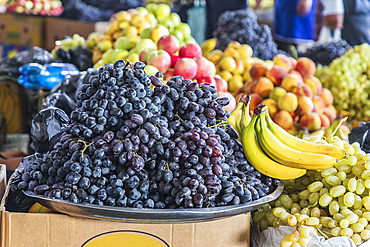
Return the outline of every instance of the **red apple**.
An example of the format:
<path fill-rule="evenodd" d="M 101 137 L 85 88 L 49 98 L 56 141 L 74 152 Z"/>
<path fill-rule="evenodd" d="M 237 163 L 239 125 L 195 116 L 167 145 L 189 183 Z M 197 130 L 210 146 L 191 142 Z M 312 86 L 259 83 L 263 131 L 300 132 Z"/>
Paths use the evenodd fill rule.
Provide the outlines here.
<path fill-rule="evenodd" d="M 209 83 L 211 85 L 216 87 L 216 82 L 214 78 L 208 76 L 203 78 L 198 78 L 197 81 L 198 84 L 205 83 Z"/>
<path fill-rule="evenodd" d="M 198 44 L 194 43 L 190 43 L 183 45 L 180 49 L 179 53 L 180 57 L 185 58 L 189 58 L 202 57 L 202 52 L 201 48 Z"/>
<path fill-rule="evenodd" d="M 201 78 L 209 76 L 210 70 L 209 61 L 204 57 L 197 57 L 193 59 L 197 64 L 198 68 L 197 73 L 195 77 L 196 79 Z"/>
<path fill-rule="evenodd" d="M 217 75 L 214 78 L 216 82 L 216 87 L 218 92 L 227 92 L 228 90 L 228 84 L 221 76 Z"/>
<path fill-rule="evenodd" d="M 139 60 L 142 62 L 147 63 L 147 59 L 148 55 L 150 52 L 156 50 L 152 48 L 146 48 L 142 50 L 139 54 Z"/>
<path fill-rule="evenodd" d="M 196 62 L 192 59 L 188 58 L 182 58 L 176 63 L 175 68 L 175 75 L 180 75 L 184 77 L 186 79 L 193 79 L 195 76 L 197 72 L 198 67 Z"/>
<path fill-rule="evenodd" d="M 168 81 L 173 77 L 175 76 L 175 74 L 173 70 L 174 69 L 170 69 L 166 72 L 165 76 L 165 80 Z"/>
<path fill-rule="evenodd" d="M 166 51 L 162 50 L 154 50 L 149 53 L 147 57 L 147 64 L 155 66 L 157 69 L 163 73 L 165 73 L 169 68 L 171 64 L 171 57 Z"/>
<path fill-rule="evenodd" d="M 166 35 L 164 36 L 163 36 L 158 40 L 157 45 L 158 50 L 164 50 L 167 52 L 172 56 L 175 52 L 177 52 L 180 47 L 180 43 L 178 39 L 175 36 L 171 35 Z"/>
<path fill-rule="evenodd" d="M 171 68 L 174 68 L 177 62 L 178 61 L 182 58 L 179 56 L 172 56 L 171 59 Z"/>

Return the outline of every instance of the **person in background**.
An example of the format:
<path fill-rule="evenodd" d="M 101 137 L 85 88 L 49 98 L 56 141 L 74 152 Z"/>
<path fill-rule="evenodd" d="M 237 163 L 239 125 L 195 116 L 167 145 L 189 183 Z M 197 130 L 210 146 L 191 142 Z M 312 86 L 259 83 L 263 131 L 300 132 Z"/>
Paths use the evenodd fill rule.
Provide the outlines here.
<path fill-rule="evenodd" d="M 316 4 L 316 0 L 275 0 L 275 14 L 274 35 L 275 41 L 278 45 L 278 48 L 286 51 L 291 54 L 290 47 L 291 45 L 298 46 L 296 45 L 307 44 L 314 42 L 315 14 Z M 256 0 L 256 8 L 258 8 L 262 0 Z"/>
<path fill-rule="evenodd" d="M 9 150 L 5 152 L 0 152 L 0 164 L 5 164 L 8 171 L 9 170 L 15 170 L 19 165 L 23 158 L 24 157 L 28 155 L 23 152 L 18 150 Z"/>
<path fill-rule="evenodd" d="M 333 30 L 338 28 L 342 28 L 342 39 L 346 40 L 351 46 L 358 45 L 365 43 L 370 43 L 370 0 L 321 0 L 323 7 L 323 13 L 324 17 L 323 21 L 323 25 L 329 27 Z"/>
<path fill-rule="evenodd" d="M 370 0 L 343 0 L 344 12 L 343 26 L 342 33 L 342 38 L 348 42 L 351 46 L 358 45 L 365 43 L 370 43 Z M 328 8 L 332 8 L 332 6 L 328 6 Z"/>
<path fill-rule="evenodd" d="M 192 8 L 194 4 L 194 0 L 175 0 L 173 3 L 172 7 L 172 11 L 177 13 L 180 17 L 182 22 L 187 23 L 188 17 L 187 11 L 191 8 Z"/>
<path fill-rule="evenodd" d="M 213 37 L 212 33 L 217 27 L 217 22 L 219 17 L 223 12 L 227 11 L 231 11 L 241 9 L 246 9 L 247 7 L 247 0 L 206 0 L 207 21 L 206 34 L 206 39 L 209 39 Z"/>

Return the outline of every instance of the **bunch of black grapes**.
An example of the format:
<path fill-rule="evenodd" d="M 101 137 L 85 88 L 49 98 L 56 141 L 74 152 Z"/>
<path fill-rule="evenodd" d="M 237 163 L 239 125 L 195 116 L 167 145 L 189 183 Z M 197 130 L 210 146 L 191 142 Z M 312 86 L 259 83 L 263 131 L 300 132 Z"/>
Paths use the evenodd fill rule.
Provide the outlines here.
<path fill-rule="evenodd" d="M 335 59 L 345 54 L 351 47 L 347 42 L 343 40 L 338 40 L 340 41 L 330 42 L 323 44 L 316 45 L 308 49 L 303 53 L 299 53 L 299 57 L 307 57 L 314 61 L 316 64 L 320 64 L 324 66 L 328 65 Z"/>
<path fill-rule="evenodd" d="M 138 62 L 132 65 L 120 60 L 111 65 L 106 65 L 100 68 L 97 75 L 91 76 L 89 84 L 83 85 L 81 91 L 77 93 L 78 108 L 72 112 L 70 123 L 52 151 L 42 154 L 36 154 L 24 164 L 25 169 L 17 173 L 11 183 L 12 189 L 26 190 L 49 197 L 79 203 L 124 207 L 145 208 L 196 208 L 243 204 L 256 200 L 275 190 L 280 181 L 262 175 L 248 164 L 236 131 L 227 122 L 230 113 L 222 108 L 230 103 L 228 98 L 218 98 L 216 88 L 207 83 L 199 84 L 177 76 L 164 83 L 158 76 L 148 76 L 144 71 L 145 64 Z"/>
<path fill-rule="evenodd" d="M 253 50 L 253 56 L 265 60 L 272 60 L 275 55 L 280 54 L 289 55 L 284 51 L 277 49 L 277 45 L 273 41 L 273 37 L 271 33 L 271 29 L 266 25 L 259 25 L 257 22 L 257 16 L 251 9 L 243 9 L 241 10 L 231 11 L 227 11 L 220 15 L 217 28 L 213 34 L 216 39 L 217 37 L 217 43 L 216 48 L 219 49 L 224 50 L 230 42 L 237 41 L 242 44 L 248 44 Z"/>

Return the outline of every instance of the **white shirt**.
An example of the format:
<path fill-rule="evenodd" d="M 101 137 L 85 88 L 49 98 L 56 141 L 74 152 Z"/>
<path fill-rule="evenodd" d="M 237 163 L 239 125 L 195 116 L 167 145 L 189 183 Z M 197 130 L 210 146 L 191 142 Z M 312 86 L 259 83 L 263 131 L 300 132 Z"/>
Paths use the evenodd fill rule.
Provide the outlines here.
<path fill-rule="evenodd" d="M 344 9 L 343 2 L 342 0 L 321 0 L 321 2 L 324 8 L 323 10 L 323 14 L 324 16 L 338 14 L 342 14 L 344 13 Z"/>

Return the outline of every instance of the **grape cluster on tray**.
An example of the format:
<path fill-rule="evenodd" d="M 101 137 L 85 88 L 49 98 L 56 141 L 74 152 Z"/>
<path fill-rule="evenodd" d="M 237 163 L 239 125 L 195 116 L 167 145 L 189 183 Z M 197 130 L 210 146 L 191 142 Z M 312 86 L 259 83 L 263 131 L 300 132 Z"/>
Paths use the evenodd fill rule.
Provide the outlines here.
<path fill-rule="evenodd" d="M 248 9 L 241 9 L 243 10 L 227 11 L 219 16 L 217 29 L 212 33 L 217 40 L 216 48 L 221 50 L 225 49 L 230 42 L 237 41 L 242 44 L 248 44 L 253 50 L 253 56 L 265 60 L 273 60 L 274 55 L 280 54 L 289 55 L 284 51 L 277 49 L 277 45 L 273 42 L 273 38 L 270 27 L 266 25 L 259 25 L 257 22 L 257 16 L 252 10 Z"/>
<path fill-rule="evenodd" d="M 77 93 L 78 108 L 71 113 L 71 121 L 52 151 L 44 154 L 36 154 L 34 159 L 25 164 L 26 168 L 22 172 L 18 172 L 12 181 L 13 189 L 27 190 L 53 198 L 68 200 L 72 202 L 124 207 L 147 208 L 195 208 L 242 204 L 256 200 L 275 190 L 279 181 L 260 174 L 247 161 L 236 131 L 226 122 L 230 113 L 222 108 L 229 103 L 229 98 L 218 98 L 216 88 L 207 83 L 199 84 L 178 76 L 164 83 L 159 77 L 145 75 L 143 63 L 138 62 L 132 65 L 120 60 L 111 65 L 101 67 L 96 75 L 91 76 L 89 84 L 83 85 L 81 91 Z"/>
<path fill-rule="evenodd" d="M 313 46 L 307 49 L 304 53 L 300 53 L 298 57 L 305 57 L 309 58 L 315 62 L 317 64 L 325 65 L 329 65 L 333 60 L 345 54 L 351 47 L 347 42 L 343 40 L 339 40 L 339 41 L 324 43 L 326 44 L 321 44 Z"/>

